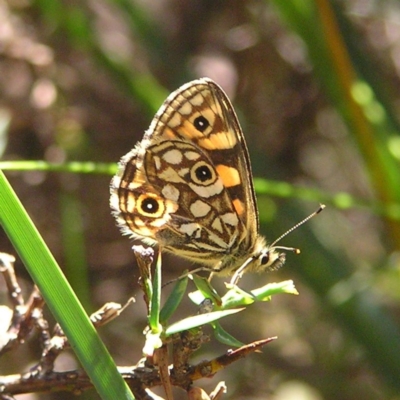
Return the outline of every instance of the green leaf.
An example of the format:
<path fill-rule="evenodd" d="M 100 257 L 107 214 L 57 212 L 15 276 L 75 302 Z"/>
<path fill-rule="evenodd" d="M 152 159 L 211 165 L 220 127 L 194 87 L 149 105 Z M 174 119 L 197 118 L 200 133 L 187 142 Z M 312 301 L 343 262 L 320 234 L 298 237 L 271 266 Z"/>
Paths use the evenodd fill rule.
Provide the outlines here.
<path fill-rule="evenodd" d="M 160 319 L 161 323 L 165 323 L 174 313 L 181 302 L 186 290 L 188 282 L 188 278 L 189 277 L 185 276 L 178 280 L 160 312 Z"/>
<path fill-rule="evenodd" d="M 298 295 L 297 291 L 292 280 L 289 280 L 276 283 L 270 283 L 262 287 L 247 292 L 237 286 L 235 286 L 231 289 L 223 296 L 222 301 L 222 309 L 230 308 L 234 307 L 250 305 L 256 301 L 270 301 L 271 297 L 276 294 L 293 294 Z"/>
<path fill-rule="evenodd" d="M 191 276 L 197 289 L 201 292 L 204 297 L 209 299 L 214 303 L 212 304 L 221 305 L 222 301 L 221 298 L 217 292 L 211 285 L 208 279 L 205 278 L 195 274 L 193 274 L 189 276 Z"/>
<path fill-rule="evenodd" d="M 160 323 L 160 310 L 161 294 L 162 272 L 161 251 L 159 251 L 158 254 L 155 271 L 153 285 L 153 291 L 151 299 L 150 311 L 149 320 L 149 324 L 150 328 L 153 333 L 158 333 L 162 331 L 162 327 Z"/>
<path fill-rule="evenodd" d="M 220 311 L 216 311 L 208 313 L 198 315 L 186 318 L 178 322 L 171 325 L 167 328 L 165 332 L 167 336 L 186 330 L 201 326 L 212 322 L 220 319 L 227 316 L 234 314 L 243 310 L 243 308 L 239 309 L 227 310 Z"/>
<path fill-rule="evenodd" d="M 214 335 L 218 341 L 226 345 L 234 347 L 240 347 L 244 345 L 245 344 L 241 342 L 235 338 L 222 328 L 219 322 L 214 322 L 211 324 L 214 330 Z"/>
<path fill-rule="evenodd" d="M 231 289 L 223 296 L 221 309 L 236 307 L 238 305 L 245 306 L 249 305 L 255 302 L 255 296 L 250 292 L 245 291 L 236 285 L 227 284 L 227 287 Z"/>
<path fill-rule="evenodd" d="M 266 301 L 270 300 L 270 296 L 277 294 L 292 294 L 297 295 L 299 294 L 294 285 L 293 279 L 275 283 L 270 283 L 260 288 L 252 290 L 251 292 L 255 297 L 259 301 Z"/>

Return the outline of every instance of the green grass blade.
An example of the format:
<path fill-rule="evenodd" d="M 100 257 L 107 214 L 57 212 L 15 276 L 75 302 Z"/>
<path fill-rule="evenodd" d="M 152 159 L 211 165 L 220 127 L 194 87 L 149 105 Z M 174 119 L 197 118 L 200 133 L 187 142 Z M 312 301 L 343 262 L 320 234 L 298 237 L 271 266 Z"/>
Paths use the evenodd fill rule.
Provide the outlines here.
<path fill-rule="evenodd" d="M 152 293 L 150 310 L 149 321 L 149 325 L 153 333 L 157 333 L 161 332 L 162 328 L 160 324 L 160 312 L 161 294 L 162 272 L 161 251 L 159 251 L 158 254 L 154 276 L 152 288 Z"/>
<path fill-rule="evenodd" d="M 62 172 L 88 174 L 101 174 L 114 175 L 117 171 L 117 163 L 99 163 L 89 162 L 73 161 L 59 164 L 47 162 L 42 160 L 24 160 L 22 161 L 0 161 L 0 170 L 26 171 L 30 171 L 34 170 L 37 171 Z"/>
<path fill-rule="evenodd" d="M 0 222 L 34 281 L 39 288 L 48 306 L 56 319 L 60 324 L 78 358 L 87 372 L 101 397 L 108 400 L 119 399 L 134 399 L 128 387 L 118 372 L 112 359 L 59 267 L 13 190 L 2 171 L 0 171 Z"/>
<path fill-rule="evenodd" d="M 281 181 L 273 181 L 262 178 L 254 177 L 254 183 L 255 189 L 258 195 L 262 194 L 284 198 L 294 198 L 327 204 L 331 204 L 335 207 L 343 210 L 355 208 L 371 211 L 378 215 L 384 216 L 395 221 L 400 221 L 400 203 L 396 202 L 384 203 L 375 201 L 373 202 L 355 197 L 348 193 L 344 192 L 334 193 L 330 194 L 319 189 L 302 186 L 296 186 L 287 182 Z M 105 163 L 77 161 L 68 162 L 60 164 L 47 162 L 42 160 L 23 161 L 0 161 L 0 169 L 11 171 L 36 171 L 59 172 L 86 174 L 114 175 L 117 171 L 117 163 Z"/>

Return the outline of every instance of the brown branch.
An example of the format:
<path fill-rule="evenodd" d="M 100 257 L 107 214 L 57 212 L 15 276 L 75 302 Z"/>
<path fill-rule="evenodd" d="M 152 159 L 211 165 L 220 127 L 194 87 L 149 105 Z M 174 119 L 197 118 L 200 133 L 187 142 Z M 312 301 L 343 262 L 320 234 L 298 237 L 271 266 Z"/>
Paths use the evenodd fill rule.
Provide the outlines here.
<path fill-rule="evenodd" d="M 166 345 L 164 345 L 160 348 L 155 350 L 154 355 L 154 363 L 158 366 L 159 374 L 166 397 L 167 400 L 173 400 L 172 387 L 170 377 L 170 373 L 168 363 L 168 349 Z"/>
<path fill-rule="evenodd" d="M 251 353 L 252 353 L 261 348 L 266 344 L 276 339 L 276 337 L 274 337 L 261 340 L 257 341 L 247 345 L 241 347 L 235 350 L 230 350 L 223 355 L 210 361 L 204 361 L 196 366 L 192 368 L 192 369 L 189 375 L 190 379 L 193 381 L 206 377 L 210 377 L 216 374 L 220 370 L 231 364 L 239 359 L 244 357 Z"/>
<path fill-rule="evenodd" d="M 189 389 L 193 381 L 189 374 L 192 368 L 189 363 L 189 360 L 192 354 L 204 344 L 210 341 L 210 336 L 203 334 L 201 329 L 196 330 L 184 331 L 174 335 L 172 342 L 173 344 L 172 357 L 173 363 L 173 367 L 171 374 L 178 385 L 183 388 Z"/>
<path fill-rule="evenodd" d="M 48 349 L 45 357 L 46 365 L 42 359 L 40 366 L 32 369 L 29 373 L 4 376 L 0 376 L 0 382 L 1 394 L 13 395 L 24 393 L 55 391 L 69 391 L 73 393 L 79 393 L 92 387 L 92 383 L 84 371 L 78 370 L 63 372 L 55 372 L 47 368 L 61 349 L 66 348 L 67 340 L 63 341 L 64 337 L 55 335 L 51 341 L 52 346 Z M 223 368 L 257 350 L 275 338 L 271 338 L 258 341 L 227 353 L 210 361 L 205 361 L 191 367 L 188 362 L 181 362 L 205 340 L 202 334 L 191 336 L 189 332 L 184 332 L 180 335 L 183 343 L 178 346 L 184 348 L 182 360 L 178 356 L 179 364 L 170 369 L 169 384 L 189 391 L 193 382 L 204 377 L 210 377 Z M 165 377 L 161 374 L 158 366 L 147 367 L 137 366 L 133 367 L 118 367 L 119 371 L 138 399 L 151 399 L 144 389 L 165 385 Z M 218 392 L 219 398 L 224 391 L 220 388 Z M 58 347 L 54 345 L 58 339 L 60 343 Z M 178 340 L 175 339 L 174 347 Z M 172 396 L 171 391 L 167 396 Z M 190 348 L 191 352 L 186 349 Z"/>
<path fill-rule="evenodd" d="M 11 395 L 16 395 L 26 393 L 49 392 L 66 391 L 77 394 L 94 387 L 88 376 L 83 370 L 77 370 L 61 372 L 52 371 L 44 373 L 39 373 L 36 369 L 24 374 L 17 374 L 5 376 L 0 376 L 0 396 Z M 142 399 L 145 394 L 144 389 L 157 387 L 163 385 L 158 368 L 135 367 L 118 367 L 118 370 L 138 399 Z M 170 380 L 172 385 L 188 391 L 188 387 L 182 387 L 171 373 Z M 203 362 L 198 365 L 193 367 L 194 371 L 202 368 Z M 198 374 L 195 378 L 199 379 L 203 377 Z M 191 377 L 191 371 L 186 372 Z"/>

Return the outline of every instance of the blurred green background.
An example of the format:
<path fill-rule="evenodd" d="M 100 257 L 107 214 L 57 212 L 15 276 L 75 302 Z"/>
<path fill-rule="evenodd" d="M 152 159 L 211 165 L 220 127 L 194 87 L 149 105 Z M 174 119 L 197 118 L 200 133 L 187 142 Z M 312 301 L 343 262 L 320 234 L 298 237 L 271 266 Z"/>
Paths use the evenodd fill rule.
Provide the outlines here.
<path fill-rule="evenodd" d="M 268 1 L 166 0 L 149 2 L 130 0 L 65 1 L 49 0 L 0 0 L 0 161 L 43 160 L 54 163 L 77 161 L 115 163 L 140 140 L 151 119 L 169 92 L 193 78 L 207 76 L 219 83 L 232 99 L 244 131 L 252 161 L 263 233 L 271 241 L 323 203 L 329 207 L 321 214 L 283 240 L 282 245 L 300 247 L 301 255 L 288 254 L 286 266 L 278 272 L 246 277 L 242 284 L 248 287 L 293 278 L 301 296 L 275 296 L 271 304 L 256 304 L 248 313 L 222 321 L 224 328 L 245 343 L 276 334 L 280 339 L 210 379 L 196 383 L 208 390 L 224 379 L 228 387 L 227 399 L 317 400 L 326 399 L 400 399 L 400 258 L 400 143 L 398 114 L 400 95 L 400 3 L 396 1 L 351 0 L 347 1 L 305 0 Z M 124 302 L 133 295 L 138 301 L 100 333 L 118 365 L 134 365 L 141 356 L 145 315 L 130 241 L 120 235 L 108 208 L 110 175 L 33 171 L 7 171 L 7 176 L 89 312 L 109 301 Z M 0 363 L 1 375 L 27 370 L 40 354 L 38 344 L 31 341 Z M 173 278 L 190 265 L 171 257 L 164 257 L 164 280 Z M 227 349 L 213 340 L 193 361 L 214 358 Z M 62 355 L 58 369 L 77 368 L 71 353 Z M 4 233 L 0 231 L 0 251 L 15 253 Z M 29 278 L 20 262 L 17 269 L 27 293 L 30 287 Z M 70 393 L 31 396 L 35 399 L 70 399 Z M 8 301 L 4 282 L 0 282 L 1 303 Z M 188 304 L 183 316 L 196 310 Z"/>

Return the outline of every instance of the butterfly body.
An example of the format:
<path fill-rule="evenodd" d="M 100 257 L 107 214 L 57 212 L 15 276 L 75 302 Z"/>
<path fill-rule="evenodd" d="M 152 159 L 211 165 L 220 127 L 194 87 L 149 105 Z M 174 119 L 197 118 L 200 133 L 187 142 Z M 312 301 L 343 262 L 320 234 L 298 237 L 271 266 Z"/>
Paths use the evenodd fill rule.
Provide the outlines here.
<path fill-rule="evenodd" d="M 240 268 L 257 271 L 282 265 L 285 255 L 266 245 L 265 240 L 259 233 L 257 207 L 252 181 L 250 162 L 244 138 L 235 112 L 227 96 L 217 84 L 207 77 L 188 83 L 171 94 L 166 100 L 154 118 L 142 141 L 121 159 L 118 172 L 112 180 L 110 202 L 113 213 L 123 233 L 139 239 L 150 245 L 158 244 L 160 248 L 204 266 L 212 272 L 223 275 L 231 275 Z"/>

